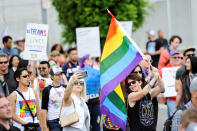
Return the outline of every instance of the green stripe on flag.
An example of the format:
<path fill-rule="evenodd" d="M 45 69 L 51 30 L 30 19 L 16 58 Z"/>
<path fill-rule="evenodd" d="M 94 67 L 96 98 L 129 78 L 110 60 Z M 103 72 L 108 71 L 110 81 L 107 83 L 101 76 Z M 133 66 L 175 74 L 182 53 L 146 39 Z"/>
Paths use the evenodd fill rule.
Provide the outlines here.
<path fill-rule="evenodd" d="M 107 96 L 108 98 L 114 105 L 115 106 L 123 113 L 126 115 L 127 115 L 126 106 L 125 104 L 120 97 L 114 90 L 113 92 L 112 92 Z"/>
<path fill-rule="evenodd" d="M 102 61 L 101 62 L 100 68 L 101 67 L 100 71 L 100 75 L 101 75 L 108 69 L 116 63 L 126 54 L 129 49 L 129 45 L 131 45 L 131 43 L 129 39 L 125 36 L 123 37 L 123 41 L 120 47 L 117 49 L 115 51 Z"/>

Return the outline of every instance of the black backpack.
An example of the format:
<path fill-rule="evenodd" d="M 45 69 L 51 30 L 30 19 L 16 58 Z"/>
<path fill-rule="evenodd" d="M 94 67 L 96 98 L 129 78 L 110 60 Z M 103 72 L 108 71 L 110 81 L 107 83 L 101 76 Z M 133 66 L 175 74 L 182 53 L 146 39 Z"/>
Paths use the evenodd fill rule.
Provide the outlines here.
<path fill-rule="evenodd" d="M 182 108 L 180 108 L 175 111 L 172 116 L 167 119 L 164 124 L 164 128 L 163 131 L 171 131 L 172 125 L 172 120 L 174 116 L 178 110 L 182 110 L 183 111 L 187 109 L 185 106 Z"/>

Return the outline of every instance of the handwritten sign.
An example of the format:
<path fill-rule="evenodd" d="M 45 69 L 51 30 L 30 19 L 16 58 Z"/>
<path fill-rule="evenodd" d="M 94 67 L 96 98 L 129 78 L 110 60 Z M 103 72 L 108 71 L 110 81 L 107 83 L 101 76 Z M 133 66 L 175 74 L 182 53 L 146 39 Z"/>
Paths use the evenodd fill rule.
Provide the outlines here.
<path fill-rule="evenodd" d="M 85 55 L 88 54 L 94 57 L 100 57 L 101 55 L 100 46 L 100 42 L 99 27 L 87 27 L 83 28 L 76 28 L 76 36 L 78 53 L 78 57 L 81 58 Z"/>
<path fill-rule="evenodd" d="M 23 54 L 24 59 L 31 60 L 45 60 L 47 57 L 46 48 L 47 50 L 47 45 L 48 29 L 48 25 L 41 24 L 37 24 L 29 23 L 31 24 L 27 24 L 26 35 L 25 47 L 24 52 L 24 56 Z"/>
<path fill-rule="evenodd" d="M 131 38 L 132 32 L 132 23 L 133 25 L 132 21 L 120 21 L 120 24 L 122 27 L 127 33 Z"/>
<path fill-rule="evenodd" d="M 175 80 L 176 72 L 179 67 L 169 67 L 167 68 L 162 68 L 162 79 L 164 83 L 165 90 L 164 95 L 164 97 L 169 97 L 176 96 L 177 94 L 176 90 L 175 89 Z"/>

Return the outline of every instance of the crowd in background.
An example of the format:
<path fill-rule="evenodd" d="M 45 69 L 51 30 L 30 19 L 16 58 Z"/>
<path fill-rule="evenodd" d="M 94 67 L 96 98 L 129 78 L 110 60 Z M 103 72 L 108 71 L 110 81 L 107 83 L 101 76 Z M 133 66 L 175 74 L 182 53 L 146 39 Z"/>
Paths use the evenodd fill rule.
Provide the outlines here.
<path fill-rule="evenodd" d="M 35 62 L 23 59 L 24 55 L 24 49 L 25 39 L 21 38 L 15 41 L 16 47 L 12 48 L 13 39 L 9 36 L 5 36 L 2 41 L 4 46 L 0 51 L 0 126 L 0 130 L 17 130 L 70 131 L 96 131 L 105 130 L 103 131 L 117 130 L 121 131 L 122 129 L 112 123 L 105 114 L 101 115 L 100 108 L 100 57 L 92 57 L 88 54 L 79 59 L 77 53 L 76 47 L 64 51 L 60 44 L 55 44 L 52 48 L 47 60 Z M 177 49 L 182 42 L 181 36 L 176 35 L 172 36 L 169 41 L 163 37 L 162 29 L 158 31 L 158 38 L 156 38 L 156 33 L 153 29 L 147 33 L 148 39 L 146 45 L 146 49 L 143 60 L 135 68 L 121 83 L 121 85 L 127 109 L 127 130 L 136 131 L 156 131 L 158 120 L 158 103 L 161 102 L 167 105 L 168 109 L 168 118 L 172 117 L 172 131 L 185 130 L 192 131 L 197 128 L 197 79 L 197 58 L 195 55 L 195 48 L 188 47 L 181 51 Z M 175 75 L 175 88 L 177 92 L 177 96 L 168 97 L 164 98 L 162 93 L 165 93 L 164 83 L 162 79 L 162 68 L 179 67 Z M 69 124 L 71 119 L 76 121 Z"/>

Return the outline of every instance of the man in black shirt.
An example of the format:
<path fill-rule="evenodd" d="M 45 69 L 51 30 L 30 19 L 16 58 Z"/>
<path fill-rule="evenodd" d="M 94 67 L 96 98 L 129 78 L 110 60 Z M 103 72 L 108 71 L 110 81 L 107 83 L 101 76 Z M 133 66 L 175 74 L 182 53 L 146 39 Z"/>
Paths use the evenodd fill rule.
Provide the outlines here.
<path fill-rule="evenodd" d="M 5 98 L 3 94 L 0 94 L 0 131 L 19 131 L 21 130 L 16 127 L 9 125 L 9 120 L 12 118 L 11 105 L 7 99 Z"/>
<path fill-rule="evenodd" d="M 69 60 L 65 65 L 63 65 L 62 69 L 64 73 L 67 78 L 68 81 L 72 75 L 79 69 L 79 65 L 78 61 L 77 50 L 76 48 L 71 48 L 68 50 L 68 54 Z"/>
<path fill-rule="evenodd" d="M 9 57 L 5 54 L 1 53 L 0 56 L 0 74 L 4 76 L 4 79 L 8 86 L 9 93 L 12 93 L 15 89 L 16 91 L 17 85 L 17 83 L 14 77 L 14 73 L 13 70 L 12 70 L 8 68 L 9 62 Z"/>
<path fill-rule="evenodd" d="M 153 62 L 152 65 L 157 68 L 158 66 L 159 58 L 161 53 L 164 49 L 164 47 L 161 43 L 157 42 L 155 36 L 156 38 L 156 34 L 154 30 L 150 30 L 148 33 L 148 38 L 149 40 L 146 44 L 146 53 L 150 54 L 152 58 Z"/>
<path fill-rule="evenodd" d="M 158 42 L 160 46 L 161 45 L 165 48 L 167 48 L 168 44 L 167 38 L 166 40 L 163 36 L 163 32 L 164 31 L 160 30 L 158 32 L 158 38 L 156 40 L 157 44 Z"/>

